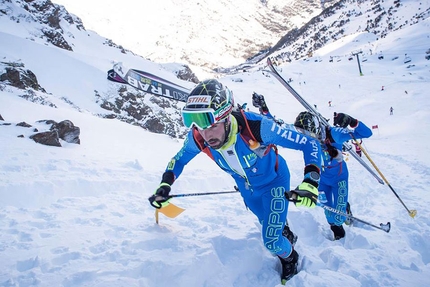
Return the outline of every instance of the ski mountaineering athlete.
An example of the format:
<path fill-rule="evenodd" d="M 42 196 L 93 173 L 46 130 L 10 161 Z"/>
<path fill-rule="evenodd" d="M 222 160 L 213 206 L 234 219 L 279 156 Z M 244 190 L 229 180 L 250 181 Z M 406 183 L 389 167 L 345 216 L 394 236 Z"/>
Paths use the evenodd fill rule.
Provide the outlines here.
<path fill-rule="evenodd" d="M 296 119 L 294 125 L 298 130 L 320 140 L 322 146 L 324 163 L 321 175 L 321 179 L 318 190 L 325 194 L 326 203 L 324 204 L 345 213 L 350 214 L 350 208 L 348 200 L 348 193 L 349 189 L 348 182 L 348 178 L 349 174 L 346 162 L 343 160 L 342 149 L 342 144 L 352 138 L 357 139 L 368 138 L 372 135 L 372 131 L 365 124 L 346 114 L 342 113 L 334 113 L 334 127 L 321 128 L 318 118 L 306 111 L 299 114 Z M 347 217 L 325 210 L 326 219 L 334 235 L 334 240 L 339 240 L 345 236 L 345 231 L 342 225 L 344 223 L 348 224 Z M 354 130 L 348 130 L 348 126 Z"/>
<path fill-rule="evenodd" d="M 297 237 L 290 230 L 286 222 L 289 201 L 293 201 L 296 206 L 314 207 L 317 201 L 321 162 L 321 147 L 319 142 L 313 138 L 295 131 L 282 128 L 271 119 L 258 114 L 241 110 L 233 111 L 234 105 L 232 92 L 217 80 L 211 79 L 200 82 L 190 93 L 185 106 L 182 110 L 182 118 L 184 125 L 190 129 L 182 148 L 171 160 L 162 176 L 161 183 L 149 200 L 153 207 L 162 208 L 169 204 L 169 194 L 172 185 L 182 172 L 186 164 L 202 151 L 211 157 L 221 169 L 231 175 L 235 181 L 247 207 L 256 215 L 262 226 L 262 237 L 264 245 L 272 254 L 278 256 L 282 265 L 282 284 L 297 273 L 298 259 L 299 255 L 292 244 Z M 290 193 L 290 174 L 285 159 L 277 153 L 276 145 L 303 151 L 305 165 L 303 181 Z"/>
<path fill-rule="evenodd" d="M 344 213 L 351 214 L 350 205 L 348 201 L 348 180 L 349 174 L 346 163 L 343 159 L 342 151 L 342 146 L 344 142 L 354 139 L 360 139 L 360 145 L 362 142 L 361 138 L 367 138 L 372 135 L 372 131 L 363 123 L 346 114 L 340 113 L 334 113 L 334 125 L 338 127 L 327 127 L 327 129 L 322 129 L 317 117 L 313 116 L 309 111 L 299 113 L 294 124 L 298 131 L 320 140 L 323 152 L 323 167 L 321 171 L 321 180 L 319 186 L 319 191 L 323 193 L 324 204 L 330 207 L 338 210 Z M 350 220 L 341 215 L 325 210 L 325 216 L 333 232 L 335 240 L 339 240 L 345 236 L 345 231 L 342 224 L 350 224 Z M 261 114 L 273 118 L 270 112 L 263 95 L 253 96 L 253 105 L 258 108 Z M 347 130 L 348 124 L 354 131 Z M 263 105 L 265 112 L 262 112 Z"/>

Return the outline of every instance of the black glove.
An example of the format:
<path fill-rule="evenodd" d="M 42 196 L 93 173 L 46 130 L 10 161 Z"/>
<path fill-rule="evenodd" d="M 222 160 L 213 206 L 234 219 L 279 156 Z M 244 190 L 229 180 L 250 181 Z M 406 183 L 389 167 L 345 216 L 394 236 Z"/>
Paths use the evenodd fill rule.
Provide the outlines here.
<path fill-rule="evenodd" d="M 162 182 L 156 190 L 154 194 L 150 197 L 148 199 L 150 203 L 153 207 L 158 208 L 158 209 L 166 206 L 170 203 L 169 202 L 170 199 L 169 194 L 171 190 L 170 184 Z"/>
<path fill-rule="evenodd" d="M 358 120 L 346 114 L 342 113 L 338 113 L 334 112 L 334 119 L 333 123 L 335 126 L 339 126 L 343 128 L 349 127 L 348 126 L 348 124 L 351 128 L 355 128 L 358 124 Z"/>
<path fill-rule="evenodd" d="M 255 92 L 253 92 L 252 99 L 252 103 L 254 107 L 261 108 L 263 104 L 264 106 L 265 104 L 265 100 L 263 95 L 259 94 L 258 94 Z"/>
<path fill-rule="evenodd" d="M 254 92 L 252 96 L 252 102 L 253 106 L 259 108 L 260 112 L 264 113 L 265 114 L 269 112 L 268 108 L 265 101 L 264 96 L 256 93 Z"/>

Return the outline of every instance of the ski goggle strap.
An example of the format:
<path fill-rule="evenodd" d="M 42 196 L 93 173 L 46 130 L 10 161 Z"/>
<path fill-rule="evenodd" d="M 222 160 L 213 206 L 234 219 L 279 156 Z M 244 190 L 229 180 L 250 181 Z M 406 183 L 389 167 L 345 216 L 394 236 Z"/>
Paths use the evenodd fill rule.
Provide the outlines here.
<path fill-rule="evenodd" d="M 190 128 L 194 125 L 198 128 L 202 130 L 203 130 L 210 127 L 211 126 L 216 123 L 215 117 L 214 113 L 212 109 L 204 110 L 191 110 L 183 109 L 182 112 L 182 117 L 184 125 L 188 128 Z"/>

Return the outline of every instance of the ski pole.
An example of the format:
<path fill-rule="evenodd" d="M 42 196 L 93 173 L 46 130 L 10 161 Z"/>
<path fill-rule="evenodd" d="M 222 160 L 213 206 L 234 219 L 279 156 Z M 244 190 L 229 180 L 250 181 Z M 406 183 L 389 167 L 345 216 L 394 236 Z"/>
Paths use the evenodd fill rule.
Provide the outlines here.
<path fill-rule="evenodd" d="M 386 232 L 389 233 L 391 226 L 390 222 L 385 223 L 387 224 L 380 223 L 380 226 L 378 226 L 360 219 L 348 214 L 334 208 L 328 206 L 321 203 L 317 203 L 317 205 L 326 210 L 340 215 L 348 218 L 354 220 L 381 230 Z"/>
<path fill-rule="evenodd" d="M 326 201 L 324 192 L 320 191 L 318 197 L 318 202 L 315 204 L 317 205 L 324 209 L 329 211 L 340 215 L 352 220 L 354 220 L 373 227 L 384 231 L 388 233 L 390 231 L 391 227 L 390 221 L 385 224 L 381 223 L 380 222 L 380 226 L 378 226 L 355 217 L 349 214 L 345 213 L 340 210 L 333 208 L 322 203 L 322 201 Z M 295 202 L 297 197 L 297 195 L 296 191 L 292 190 L 293 191 L 285 192 L 285 197 L 290 201 Z"/>
<path fill-rule="evenodd" d="M 235 190 L 233 191 L 227 191 L 213 192 L 195 193 L 185 194 L 181 194 L 169 195 L 169 198 L 182 197 L 198 196 L 209 195 L 225 194 L 230 193 L 236 193 L 240 191 L 238 189 L 235 185 Z"/>
<path fill-rule="evenodd" d="M 160 223 L 159 222 L 159 212 L 162 213 L 168 217 L 173 218 L 177 217 L 178 215 L 182 213 L 185 209 L 182 208 L 175 205 L 171 203 L 163 207 L 160 207 L 155 205 L 150 201 L 152 206 L 155 207 L 155 216 L 156 224 Z M 181 194 L 169 195 L 167 199 L 179 197 L 199 196 L 206 195 L 224 194 L 229 193 L 234 193 L 239 192 L 239 190 L 236 185 L 235 187 L 234 185 L 235 190 L 233 191 L 208 192 L 200 193 Z"/>
<path fill-rule="evenodd" d="M 405 204 L 401 199 L 394 189 L 390 184 L 382 173 L 370 157 L 370 156 L 358 141 L 352 133 L 350 133 L 350 135 L 354 141 L 362 151 L 365 155 L 369 161 L 385 182 L 397 198 L 408 212 L 411 217 L 413 218 L 416 216 L 417 212 L 416 210 L 409 210 Z"/>
<path fill-rule="evenodd" d="M 169 198 L 184 197 L 196 196 L 211 195 L 222 194 L 233 193 L 237 193 L 238 191 L 236 190 L 234 191 L 229 191 L 215 192 L 199 193 L 181 194 L 169 195 Z"/>

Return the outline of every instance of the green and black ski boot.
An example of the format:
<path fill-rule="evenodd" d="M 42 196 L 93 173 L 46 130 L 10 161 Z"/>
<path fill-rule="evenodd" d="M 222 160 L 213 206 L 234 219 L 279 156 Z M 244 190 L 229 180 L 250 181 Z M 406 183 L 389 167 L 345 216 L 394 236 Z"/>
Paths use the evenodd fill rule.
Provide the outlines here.
<path fill-rule="evenodd" d="M 291 253 L 287 258 L 283 258 L 279 257 L 282 266 L 281 281 L 282 285 L 285 285 L 287 281 L 293 277 L 294 275 L 298 273 L 297 266 L 298 268 L 298 260 L 299 256 L 297 252 L 296 252 L 293 248 Z"/>

